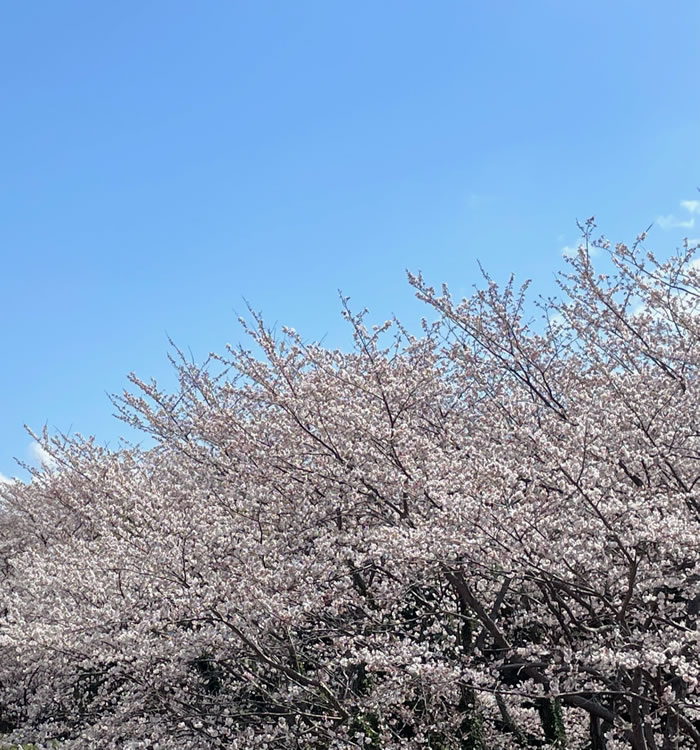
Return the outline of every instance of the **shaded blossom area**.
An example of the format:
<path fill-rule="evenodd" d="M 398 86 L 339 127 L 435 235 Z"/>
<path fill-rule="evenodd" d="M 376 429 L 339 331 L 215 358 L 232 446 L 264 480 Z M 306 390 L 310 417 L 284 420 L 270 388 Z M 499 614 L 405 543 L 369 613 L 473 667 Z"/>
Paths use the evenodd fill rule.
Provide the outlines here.
<path fill-rule="evenodd" d="M 665 750 L 700 747 L 699 659 L 700 531 L 700 279 L 691 247 L 662 263 L 643 248 L 644 235 L 630 247 L 595 240 L 588 222 L 582 244 L 560 279 L 561 299 L 526 308 L 525 290 L 490 282 L 460 303 L 416 277 L 409 279 L 435 321 L 414 337 L 393 320 L 373 329 L 346 307 L 356 346 L 348 353 L 307 344 L 292 329 L 275 336 L 255 314 L 248 328 L 253 350 L 232 349 L 197 367 L 175 352 L 180 387 L 174 394 L 133 376 L 133 389 L 116 401 L 122 418 L 155 438 L 155 448 L 108 451 L 89 439 L 43 439 L 57 465 L 34 473 L 31 483 L 0 484 L 2 615 L 0 619 L 0 729 L 10 741 L 66 748 L 336 750 L 479 750 L 553 747 L 562 750 Z M 602 276 L 593 267 L 589 250 L 595 245 L 614 271 Z"/>

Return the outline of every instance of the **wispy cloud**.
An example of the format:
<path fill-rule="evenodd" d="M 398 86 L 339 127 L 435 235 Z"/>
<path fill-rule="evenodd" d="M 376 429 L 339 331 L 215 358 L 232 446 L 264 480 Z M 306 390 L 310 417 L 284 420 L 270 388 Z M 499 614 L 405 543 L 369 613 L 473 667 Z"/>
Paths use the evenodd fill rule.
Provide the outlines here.
<path fill-rule="evenodd" d="M 695 224 L 695 220 L 694 217 L 684 220 L 679 218 L 672 214 L 665 216 L 660 216 L 656 219 L 658 224 L 662 229 L 683 228 L 693 228 Z"/>
<path fill-rule="evenodd" d="M 580 245 L 564 245 L 560 251 L 563 257 L 573 257 L 577 255 Z M 590 257 L 595 257 L 599 252 L 599 248 L 589 245 L 588 252 Z"/>
<path fill-rule="evenodd" d="M 37 442 L 35 441 L 29 445 L 29 452 L 33 461 L 50 470 L 56 469 L 58 465 L 56 460 Z"/>
<path fill-rule="evenodd" d="M 473 210 L 483 208 L 487 205 L 493 203 L 494 197 L 490 195 L 471 191 L 467 194 L 464 199 L 465 204 L 468 209 Z"/>
<path fill-rule="evenodd" d="M 700 200 L 682 200 L 679 205 L 686 213 L 691 214 L 688 218 L 679 217 L 674 214 L 670 214 L 657 217 L 657 224 L 664 230 L 668 229 L 679 228 L 689 229 L 695 227 L 695 219 L 694 215 L 700 215 Z"/>
<path fill-rule="evenodd" d="M 556 328 L 563 328 L 566 324 L 566 320 L 560 312 L 556 312 L 551 314 L 549 318 L 549 323 L 551 327 Z"/>
<path fill-rule="evenodd" d="M 685 200 L 680 202 L 681 207 L 690 213 L 700 215 L 700 200 Z"/>

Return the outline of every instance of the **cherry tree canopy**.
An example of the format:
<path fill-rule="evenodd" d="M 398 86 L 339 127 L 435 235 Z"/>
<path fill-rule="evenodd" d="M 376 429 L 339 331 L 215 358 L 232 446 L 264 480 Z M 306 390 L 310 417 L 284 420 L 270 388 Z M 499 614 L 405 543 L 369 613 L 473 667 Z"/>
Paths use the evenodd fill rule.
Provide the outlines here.
<path fill-rule="evenodd" d="M 700 747 L 700 554 L 700 276 L 690 247 L 663 263 L 643 249 L 643 234 L 632 247 L 593 240 L 589 221 L 581 248 L 560 278 L 561 298 L 530 307 L 523 288 L 491 282 L 460 303 L 411 275 L 417 294 L 439 318 L 414 337 L 395 320 L 371 329 L 345 306 L 356 346 L 349 353 L 307 344 L 291 329 L 276 337 L 256 315 L 248 328 L 256 352 L 234 348 L 198 367 L 176 353 L 179 388 L 172 394 L 132 375 L 134 388 L 116 401 L 123 419 L 155 437 L 155 448 L 107 451 L 90 439 L 43 439 L 57 466 L 34 472 L 31 482 L 0 485 L 3 612 L 0 622 L 0 729 L 15 741 L 58 742 L 60 747 L 309 750 L 332 748 L 475 750 L 546 747 L 576 750 L 665 750 Z M 594 245 L 607 253 L 611 275 L 597 274 L 589 251 Z"/>

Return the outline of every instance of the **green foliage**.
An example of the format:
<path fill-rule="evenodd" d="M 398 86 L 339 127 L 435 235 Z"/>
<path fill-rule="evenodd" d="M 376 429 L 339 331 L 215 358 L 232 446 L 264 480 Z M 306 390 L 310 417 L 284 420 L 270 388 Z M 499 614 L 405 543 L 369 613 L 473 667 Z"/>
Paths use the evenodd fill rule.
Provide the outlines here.
<path fill-rule="evenodd" d="M 381 741 L 379 731 L 379 720 L 377 714 L 370 712 L 356 715 L 351 723 L 351 736 L 357 733 L 362 733 L 370 742 L 365 742 L 364 747 L 370 750 L 382 750 Z"/>

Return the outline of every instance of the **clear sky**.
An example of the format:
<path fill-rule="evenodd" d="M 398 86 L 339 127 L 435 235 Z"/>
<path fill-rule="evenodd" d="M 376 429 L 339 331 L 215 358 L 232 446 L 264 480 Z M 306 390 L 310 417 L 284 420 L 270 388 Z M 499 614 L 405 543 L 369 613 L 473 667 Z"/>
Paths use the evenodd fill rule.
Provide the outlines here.
<path fill-rule="evenodd" d="M 317 0 L 58 2 L 5 2 L 0 12 L 0 258 L 1 264 L 0 473 L 18 474 L 12 456 L 31 461 L 30 439 L 21 425 L 90 434 L 110 444 L 124 432 L 105 394 L 122 391 L 129 370 L 168 381 L 167 334 L 198 359 L 242 338 L 236 319 L 246 299 L 270 321 L 293 326 L 309 338 L 343 346 L 350 339 L 339 314 L 338 288 L 382 322 L 393 312 L 415 320 L 417 308 L 405 279 L 406 267 L 465 294 L 478 279 L 477 258 L 500 279 L 510 269 L 548 292 L 564 246 L 577 244 L 576 220 L 593 214 L 612 240 L 630 240 L 654 221 L 650 245 L 677 246 L 683 236 L 700 236 L 700 213 L 682 202 L 700 198 L 700 4 L 695 0 L 512 0 L 508 2 L 457 0 Z"/>

